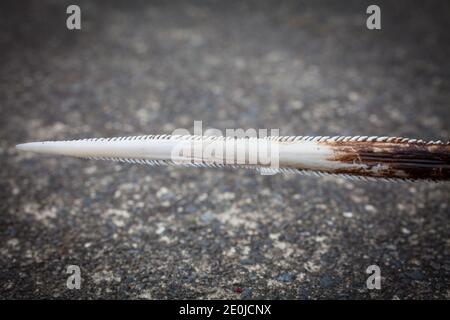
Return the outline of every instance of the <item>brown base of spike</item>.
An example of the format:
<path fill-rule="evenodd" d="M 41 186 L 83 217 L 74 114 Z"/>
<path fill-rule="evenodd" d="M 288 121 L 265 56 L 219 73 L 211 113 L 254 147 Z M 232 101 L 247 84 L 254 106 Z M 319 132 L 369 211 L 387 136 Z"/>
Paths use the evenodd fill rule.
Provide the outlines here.
<path fill-rule="evenodd" d="M 346 142 L 323 142 L 334 150 L 334 154 L 333 158 L 328 160 L 338 161 L 342 163 L 363 165 L 360 168 L 356 167 L 337 169 L 336 173 L 378 177 L 385 178 L 401 178 L 413 180 L 421 179 L 440 180 L 450 180 L 450 145 L 446 144 L 404 143 L 353 141 Z"/>

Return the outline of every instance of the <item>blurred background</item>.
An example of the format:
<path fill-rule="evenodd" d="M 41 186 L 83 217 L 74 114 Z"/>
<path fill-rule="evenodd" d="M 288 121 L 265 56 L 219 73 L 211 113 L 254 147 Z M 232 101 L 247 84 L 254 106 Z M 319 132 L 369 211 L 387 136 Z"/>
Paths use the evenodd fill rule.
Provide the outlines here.
<path fill-rule="evenodd" d="M 247 299 L 450 298 L 449 184 L 391 184 L 286 175 L 262 176 L 252 171 L 154 167 L 41 156 L 16 152 L 14 145 L 28 141 L 170 133 L 177 128 L 192 128 L 194 120 L 202 120 L 204 128 L 275 128 L 283 135 L 383 135 L 448 140 L 450 113 L 450 38 L 450 4 L 446 1 L 298 1 L 1 1 L 0 6 L 0 214 L 0 298 L 110 298 L 127 299 L 218 298 Z M 66 29 L 66 7 L 74 3 L 81 7 L 81 31 Z M 381 268 L 382 290 L 367 290 L 365 268 L 374 264 Z M 80 265 L 82 280 L 80 291 L 66 288 L 66 265 Z M 371 4 L 380 5 L 382 30 L 366 29 L 366 8 Z"/>

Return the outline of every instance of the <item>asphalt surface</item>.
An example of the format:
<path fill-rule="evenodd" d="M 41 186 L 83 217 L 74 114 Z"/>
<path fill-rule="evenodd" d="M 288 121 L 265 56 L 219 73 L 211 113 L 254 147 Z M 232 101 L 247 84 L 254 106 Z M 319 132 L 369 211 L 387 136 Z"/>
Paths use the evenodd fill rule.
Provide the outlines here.
<path fill-rule="evenodd" d="M 204 128 L 279 128 L 281 135 L 384 135 L 449 140 L 450 80 L 449 4 L 444 1 L 424 2 L 403 1 L 377 2 L 382 10 L 382 30 L 370 31 L 365 26 L 367 1 L 280 1 L 134 2 L 78 2 L 82 12 L 82 31 L 70 31 L 65 27 L 67 1 L 0 1 L 0 16 L 0 298 L 67 298 L 170 299 L 174 298 L 289 299 L 358 298 L 363 299 L 450 298 L 450 231 L 449 184 L 392 184 L 287 175 L 262 176 L 250 171 L 152 167 L 43 156 L 16 152 L 14 144 L 30 141 L 168 133 L 178 128 L 192 129 L 194 120 L 202 120 Z M 379 265 L 382 278 L 380 291 L 366 288 L 367 266 Z M 66 286 L 68 264 L 81 267 L 81 289 L 70 290 Z"/>

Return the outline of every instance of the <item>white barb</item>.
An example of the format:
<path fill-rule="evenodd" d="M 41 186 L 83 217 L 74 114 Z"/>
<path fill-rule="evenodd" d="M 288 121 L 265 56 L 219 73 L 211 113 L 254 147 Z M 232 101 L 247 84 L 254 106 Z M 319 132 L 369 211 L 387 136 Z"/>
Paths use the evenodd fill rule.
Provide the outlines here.
<path fill-rule="evenodd" d="M 70 156 L 84 158 L 117 161 L 155 165 L 173 165 L 203 167 L 215 167 L 254 168 L 267 173 L 286 172 L 322 174 L 336 174 L 364 179 L 379 178 L 386 180 L 395 179 L 427 179 L 440 180 L 448 180 L 448 159 L 449 145 L 438 142 L 425 142 L 421 140 L 392 137 L 369 137 L 365 136 L 345 137 L 310 137 L 300 136 L 253 138 L 230 138 L 215 136 L 182 136 L 158 135 L 156 136 L 144 136 L 90 139 L 66 141 L 50 141 L 19 144 L 16 148 L 23 151 L 29 151 L 46 154 Z M 409 154 L 411 147 L 413 152 Z"/>

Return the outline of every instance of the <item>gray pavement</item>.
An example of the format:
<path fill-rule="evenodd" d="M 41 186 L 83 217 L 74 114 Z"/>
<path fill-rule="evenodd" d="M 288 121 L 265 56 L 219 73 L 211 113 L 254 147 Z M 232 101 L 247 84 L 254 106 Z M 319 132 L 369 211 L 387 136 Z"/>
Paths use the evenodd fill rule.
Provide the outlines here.
<path fill-rule="evenodd" d="M 177 128 L 192 128 L 194 120 L 202 120 L 205 128 L 276 128 L 284 135 L 386 135 L 449 140 L 450 56 L 448 1 L 375 1 L 382 7 L 382 31 L 370 31 L 365 28 L 367 1 L 185 1 L 165 3 L 161 1 L 79 2 L 82 12 L 82 31 L 66 30 L 66 1 L 2 1 L 0 5 L 0 229 L 0 298 L 145 299 L 200 298 L 263 299 L 361 299 L 450 298 L 449 184 L 392 184 L 287 175 L 262 176 L 250 171 L 165 168 L 42 156 L 16 152 L 14 144 L 29 141 L 167 133 Z M 83 277 L 80 291 L 66 288 L 66 265 L 79 265 Z M 367 290 L 365 268 L 374 264 L 381 268 L 382 290 Z"/>

